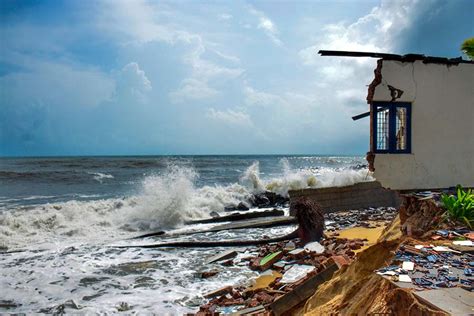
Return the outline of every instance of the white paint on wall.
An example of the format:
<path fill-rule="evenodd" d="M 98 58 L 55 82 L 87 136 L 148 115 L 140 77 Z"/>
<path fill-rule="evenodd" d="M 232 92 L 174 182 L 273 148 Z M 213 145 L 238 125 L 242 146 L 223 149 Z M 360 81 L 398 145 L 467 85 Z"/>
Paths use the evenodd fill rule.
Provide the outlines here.
<path fill-rule="evenodd" d="M 421 61 L 405 62 L 382 60 L 382 82 L 375 89 L 373 101 L 391 101 L 390 91 L 387 85 L 403 90 L 403 95 L 396 102 L 412 102 L 412 154 L 376 154 L 374 165 L 375 169 L 374 176 L 384 187 L 398 190 L 446 188 L 459 184 L 469 187 L 474 187 L 474 64 L 445 65 L 441 64 L 425 64 Z"/>

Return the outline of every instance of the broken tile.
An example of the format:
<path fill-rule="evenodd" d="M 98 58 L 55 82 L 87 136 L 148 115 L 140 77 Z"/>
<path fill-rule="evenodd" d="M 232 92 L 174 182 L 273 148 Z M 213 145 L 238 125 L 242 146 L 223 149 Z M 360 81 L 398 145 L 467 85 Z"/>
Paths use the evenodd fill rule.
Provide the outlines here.
<path fill-rule="evenodd" d="M 412 281 L 410 277 L 406 274 L 402 274 L 400 275 L 399 276 L 399 282 L 411 283 Z"/>

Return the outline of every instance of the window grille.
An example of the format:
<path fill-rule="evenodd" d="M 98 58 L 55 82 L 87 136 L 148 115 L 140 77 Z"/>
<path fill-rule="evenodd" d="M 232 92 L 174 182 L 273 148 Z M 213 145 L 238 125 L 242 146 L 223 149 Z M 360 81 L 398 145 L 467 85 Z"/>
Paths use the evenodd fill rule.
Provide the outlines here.
<path fill-rule="evenodd" d="M 411 104 L 407 103 L 373 102 L 371 109 L 373 116 L 373 136 L 372 138 L 374 142 L 372 145 L 373 151 L 379 153 L 411 153 Z"/>

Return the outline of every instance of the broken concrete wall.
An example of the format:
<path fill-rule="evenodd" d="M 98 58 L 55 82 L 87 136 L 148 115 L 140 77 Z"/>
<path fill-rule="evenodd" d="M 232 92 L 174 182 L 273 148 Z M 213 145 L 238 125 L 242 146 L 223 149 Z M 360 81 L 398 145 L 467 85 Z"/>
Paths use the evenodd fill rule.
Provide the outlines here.
<path fill-rule="evenodd" d="M 422 61 L 404 62 L 389 60 L 382 60 L 381 72 L 382 78 L 371 94 L 371 101 L 393 101 L 393 88 L 403 91 L 401 95 L 397 92 L 395 102 L 412 102 L 412 154 L 376 154 L 374 165 L 375 171 L 374 176 L 384 187 L 397 190 L 446 188 L 459 184 L 469 187 L 474 186 L 474 64 L 465 63 L 454 65 L 427 63 Z"/>
<path fill-rule="evenodd" d="M 324 212 L 328 213 L 331 212 L 356 209 L 372 207 L 398 207 L 400 203 L 397 192 L 384 189 L 378 181 L 371 181 L 369 182 L 361 182 L 351 186 L 310 189 L 294 190 L 289 192 L 290 200 L 292 200 L 303 197 L 307 197 L 320 205 Z"/>

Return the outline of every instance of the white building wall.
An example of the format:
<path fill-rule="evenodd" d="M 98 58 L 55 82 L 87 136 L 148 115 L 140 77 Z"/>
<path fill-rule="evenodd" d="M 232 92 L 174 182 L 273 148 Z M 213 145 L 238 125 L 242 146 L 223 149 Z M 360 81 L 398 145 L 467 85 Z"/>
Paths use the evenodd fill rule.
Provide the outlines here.
<path fill-rule="evenodd" d="M 373 101 L 391 101 L 391 95 L 387 85 L 403 90 L 403 95 L 395 102 L 412 102 L 412 154 L 376 154 L 374 165 L 375 169 L 374 176 L 384 187 L 398 190 L 413 189 L 424 189 L 445 188 L 459 184 L 469 187 L 474 187 L 474 64 L 445 65 L 441 64 L 424 64 L 421 60 L 413 63 L 384 60 L 382 64 L 382 81 L 375 89 Z"/>

